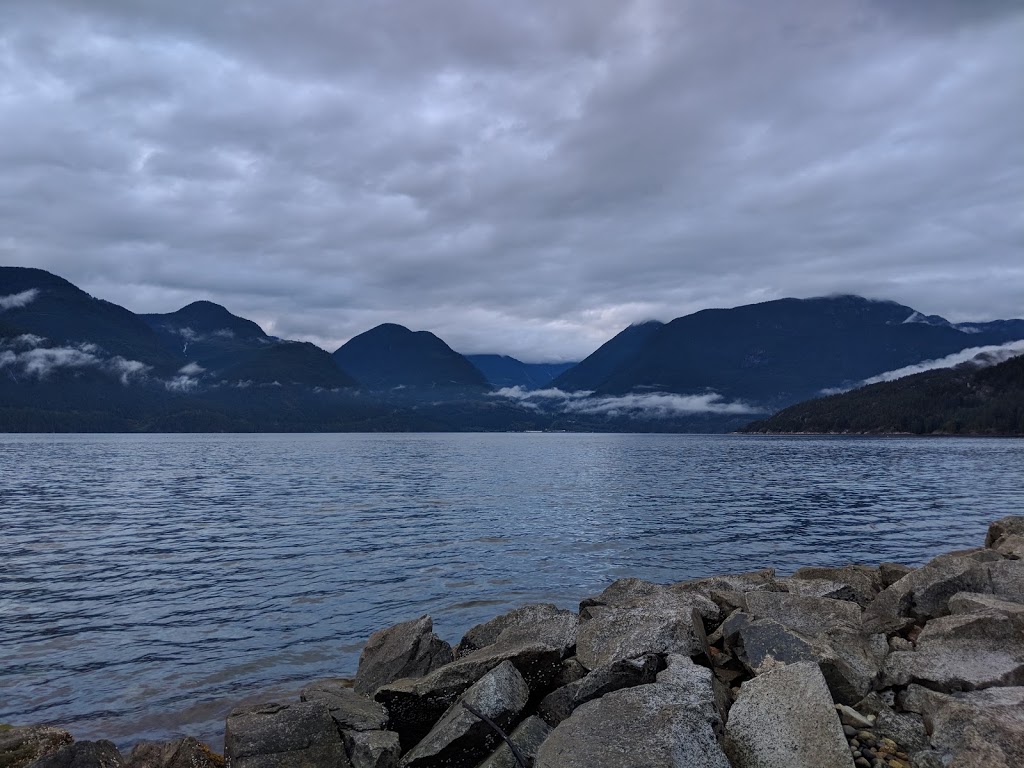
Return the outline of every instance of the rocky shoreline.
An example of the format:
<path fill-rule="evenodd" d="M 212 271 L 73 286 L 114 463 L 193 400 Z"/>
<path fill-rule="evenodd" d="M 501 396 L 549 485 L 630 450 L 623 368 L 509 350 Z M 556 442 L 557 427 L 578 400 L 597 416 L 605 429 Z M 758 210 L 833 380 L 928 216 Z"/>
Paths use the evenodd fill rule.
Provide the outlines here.
<path fill-rule="evenodd" d="M 192 738 L 139 745 L 123 756 L 110 741 L 74 742 L 68 732 L 52 726 L 0 726 L 0 768 L 328 768 L 944 768 L 1015 768 L 1024 765 L 1024 515 L 992 522 L 984 547 L 941 555 L 917 570 L 898 564 L 801 569 L 787 578 L 768 570 L 661 585 L 634 579 L 619 579 L 599 595 L 582 600 L 578 613 L 546 605 L 526 605 L 471 629 L 454 648 L 435 635 L 428 615 L 379 631 L 368 638 L 355 679 L 325 679 L 303 688 L 299 700 L 236 708 L 226 719 L 224 757 Z"/>

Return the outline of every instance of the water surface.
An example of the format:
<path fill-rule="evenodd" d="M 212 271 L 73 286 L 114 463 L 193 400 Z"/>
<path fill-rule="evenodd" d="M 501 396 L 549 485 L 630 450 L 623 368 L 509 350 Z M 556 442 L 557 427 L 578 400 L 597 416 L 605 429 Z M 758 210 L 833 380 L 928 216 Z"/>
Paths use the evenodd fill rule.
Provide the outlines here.
<path fill-rule="evenodd" d="M 0 435 L 0 723 L 54 722 L 81 738 L 109 737 L 125 747 L 140 739 L 190 734 L 220 745 L 225 712 L 240 701 L 287 695 L 315 677 L 353 675 L 362 643 L 376 629 L 429 612 L 440 634 L 454 644 L 468 627 L 517 605 L 541 600 L 569 608 L 622 575 L 664 581 L 772 566 L 784 573 L 802 565 L 894 561 L 917 564 L 942 551 L 980 544 L 989 521 L 1023 508 L 1024 440 L 803 438 L 673 435 L 439 434 L 435 435 Z"/>

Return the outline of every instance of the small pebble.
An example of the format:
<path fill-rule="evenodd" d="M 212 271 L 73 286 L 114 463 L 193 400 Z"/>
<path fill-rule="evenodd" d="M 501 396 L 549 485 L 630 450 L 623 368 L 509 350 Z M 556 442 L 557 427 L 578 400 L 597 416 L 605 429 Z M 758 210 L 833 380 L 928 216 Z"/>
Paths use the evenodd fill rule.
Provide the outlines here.
<path fill-rule="evenodd" d="M 858 739 L 862 742 L 869 742 L 873 740 L 873 737 L 871 733 L 862 730 L 856 734 Z"/>
<path fill-rule="evenodd" d="M 859 757 L 854 760 L 854 764 L 859 768 L 871 768 L 871 763 L 862 757 Z"/>
<path fill-rule="evenodd" d="M 846 737 L 849 738 L 856 736 L 857 730 L 851 726 L 847 725 L 843 725 L 843 730 Z"/>
<path fill-rule="evenodd" d="M 876 753 L 872 750 L 866 747 L 862 747 L 860 751 L 862 756 L 870 761 L 877 759 Z"/>
<path fill-rule="evenodd" d="M 855 738 L 849 741 L 850 745 L 850 746 L 855 749 L 859 749 L 860 745 L 860 742 Z"/>

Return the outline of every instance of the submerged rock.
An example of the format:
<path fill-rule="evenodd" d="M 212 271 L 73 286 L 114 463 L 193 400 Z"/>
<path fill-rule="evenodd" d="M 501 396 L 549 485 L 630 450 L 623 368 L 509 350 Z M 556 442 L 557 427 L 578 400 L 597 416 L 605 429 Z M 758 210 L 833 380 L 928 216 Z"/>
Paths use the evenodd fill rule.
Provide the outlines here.
<path fill-rule="evenodd" d="M 358 693 L 371 695 L 379 688 L 398 679 L 421 677 L 450 662 L 454 658 L 450 645 L 433 633 L 431 617 L 424 615 L 417 619 L 401 623 L 374 633 L 370 637 L 360 656 L 354 687 Z"/>
<path fill-rule="evenodd" d="M 802 662 L 779 668 L 745 683 L 732 707 L 726 727 L 726 749 L 735 768 L 852 768 L 853 760 L 824 678 L 816 664 Z"/>

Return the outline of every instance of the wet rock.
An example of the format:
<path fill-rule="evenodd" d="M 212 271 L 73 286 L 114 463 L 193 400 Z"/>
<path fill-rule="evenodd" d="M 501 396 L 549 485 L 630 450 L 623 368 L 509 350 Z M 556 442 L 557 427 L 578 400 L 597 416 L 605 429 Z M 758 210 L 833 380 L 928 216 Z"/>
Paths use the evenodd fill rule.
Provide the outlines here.
<path fill-rule="evenodd" d="M 543 699 L 538 709 L 538 713 L 549 725 L 554 726 L 571 715 L 578 706 L 615 690 L 655 682 L 658 666 L 658 657 L 654 655 L 647 655 L 637 659 L 624 659 L 594 670 L 581 679 L 557 689 Z"/>
<path fill-rule="evenodd" d="M 399 737 L 396 733 L 389 731 L 374 730 L 366 731 L 356 731 L 350 730 L 342 733 L 345 749 L 353 768 L 397 768 L 401 752 Z"/>
<path fill-rule="evenodd" d="M 800 568 L 792 575 L 795 580 L 809 579 L 816 580 L 826 580 L 846 585 L 852 591 L 854 600 L 863 607 L 873 600 L 878 593 L 885 587 L 879 568 L 861 565 L 849 565 L 841 567 L 806 567 Z"/>
<path fill-rule="evenodd" d="M 125 762 L 114 744 L 109 741 L 102 740 L 93 742 L 87 741 L 74 743 L 62 747 L 55 752 L 48 753 L 30 764 L 28 768 L 123 768 Z"/>
<path fill-rule="evenodd" d="M 930 744 L 923 718 L 919 715 L 907 713 L 898 713 L 886 708 L 878 713 L 874 729 L 875 733 L 880 737 L 888 738 L 903 748 L 911 752 L 916 752 L 928 749 Z"/>
<path fill-rule="evenodd" d="M 850 768 L 853 762 L 841 725 L 823 676 L 816 664 L 803 662 L 782 667 L 745 683 L 732 707 L 726 727 L 726 750 L 735 768 Z"/>
<path fill-rule="evenodd" d="M 225 733 L 225 758 L 230 768 L 305 768 L 323 766 L 346 766 L 350 765 L 337 727 L 326 706 L 319 702 L 302 702 L 291 704 L 270 703 L 234 709 L 227 718 Z"/>
<path fill-rule="evenodd" d="M 431 617 L 425 615 L 417 619 L 401 623 L 374 633 L 370 637 L 360 656 L 354 687 L 359 694 L 371 695 L 379 688 L 398 679 L 421 677 L 450 662 L 454 658 L 450 645 L 433 633 Z"/>
<path fill-rule="evenodd" d="M 922 715 L 931 726 L 931 747 L 941 754 L 946 765 L 974 768 L 1015 768 L 1024 764 L 1024 687 L 991 688 L 987 690 L 952 694 L 943 694 L 912 684 L 900 697 L 903 708 Z"/>
<path fill-rule="evenodd" d="M 510 626 L 503 631 L 493 643 L 470 653 L 421 678 L 398 680 L 378 690 L 374 698 L 388 709 L 390 728 L 398 732 L 404 749 L 408 749 L 422 739 L 455 700 L 479 679 L 505 661 L 511 661 L 529 686 L 532 696 L 539 696 L 551 690 L 553 682 L 562 669 L 562 663 L 570 654 L 576 643 L 577 615 L 569 611 L 559 611 L 539 623 L 528 627 Z"/>
<path fill-rule="evenodd" d="M 718 718 L 712 701 L 687 699 L 679 687 L 659 682 L 616 691 L 581 706 L 553 730 L 538 750 L 535 765 L 544 768 L 730 768 L 714 734 Z"/>
<path fill-rule="evenodd" d="M 162 742 L 142 742 L 134 747 L 126 762 L 127 768 L 223 768 L 225 761 L 223 757 L 215 753 L 206 745 L 191 737 Z"/>
<path fill-rule="evenodd" d="M 805 597 L 784 593 L 761 592 L 749 594 L 747 598 L 748 613 L 758 619 L 771 619 L 806 636 L 816 636 L 838 626 L 844 626 L 853 629 L 860 629 L 861 610 L 857 604 L 828 598 Z"/>
<path fill-rule="evenodd" d="M 505 661 L 483 677 L 466 691 L 443 716 L 430 732 L 400 761 L 401 768 L 437 768 L 473 765 L 495 749 L 500 738 L 489 725 L 467 709 L 463 704 L 468 704 L 506 731 L 519 717 L 530 697 L 530 691 L 523 678 L 511 662 Z"/>
<path fill-rule="evenodd" d="M 472 628 L 463 637 L 455 650 L 455 657 L 459 658 L 494 643 L 503 632 L 511 628 L 524 629 L 528 631 L 530 627 L 565 613 L 552 604 L 530 604 L 513 610 Z"/>
<path fill-rule="evenodd" d="M 550 733 L 552 729 L 540 717 L 532 716 L 524 720 L 508 737 L 527 761 L 533 761 L 541 745 Z M 512 750 L 507 743 L 502 742 L 499 746 L 478 768 L 519 768 L 519 764 L 516 759 Z"/>
<path fill-rule="evenodd" d="M 386 708 L 379 703 L 357 692 L 343 683 L 329 679 L 315 682 L 303 688 L 300 694 L 300 700 L 304 702 L 318 702 L 324 704 L 339 727 L 343 730 L 368 731 L 387 728 L 388 716 Z"/>
<path fill-rule="evenodd" d="M 910 626 L 920 619 L 928 619 L 948 614 L 948 600 L 958 592 L 993 593 L 987 565 L 970 558 L 958 557 L 934 560 L 926 566 L 914 571 L 882 591 L 866 608 L 862 617 L 862 627 L 869 632 L 897 632 Z"/>
<path fill-rule="evenodd" d="M 918 637 L 915 652 L 892 652 L 884 664 L 884 681 L 887 686 L 899 686 L 914 682 L 945 692 L 982 689 L 997 685 L 1024 685 L 1024 635 L 1009 617 L 991 613 L 951 615 L 930 621 Z"/>
<path fill-rule="evenodd" d="M 908 566 L 897 563 L 883 563 L 879 565 L 879 573 L 883 589 L 888 587 L 895 583 L 913 571 L 914 569 Z"/>
<path fill-rule="evenodd" d="M 1012 535 L 1024 536 L 1024 516 L 1007 516 L 991 523 L 988 529 L 985 542 L 985 547 L 995 547 L 1001 538 Z"/>
<path fill-rule="evenodd" d="M 4 768 L 21 768 L 42 757 L 57 751 L 63 747 L 71 744 L 73 740 L 71 734 L 65 730 L 46 725 L 16 726 L 0 725 L 0 765 Z"/>

